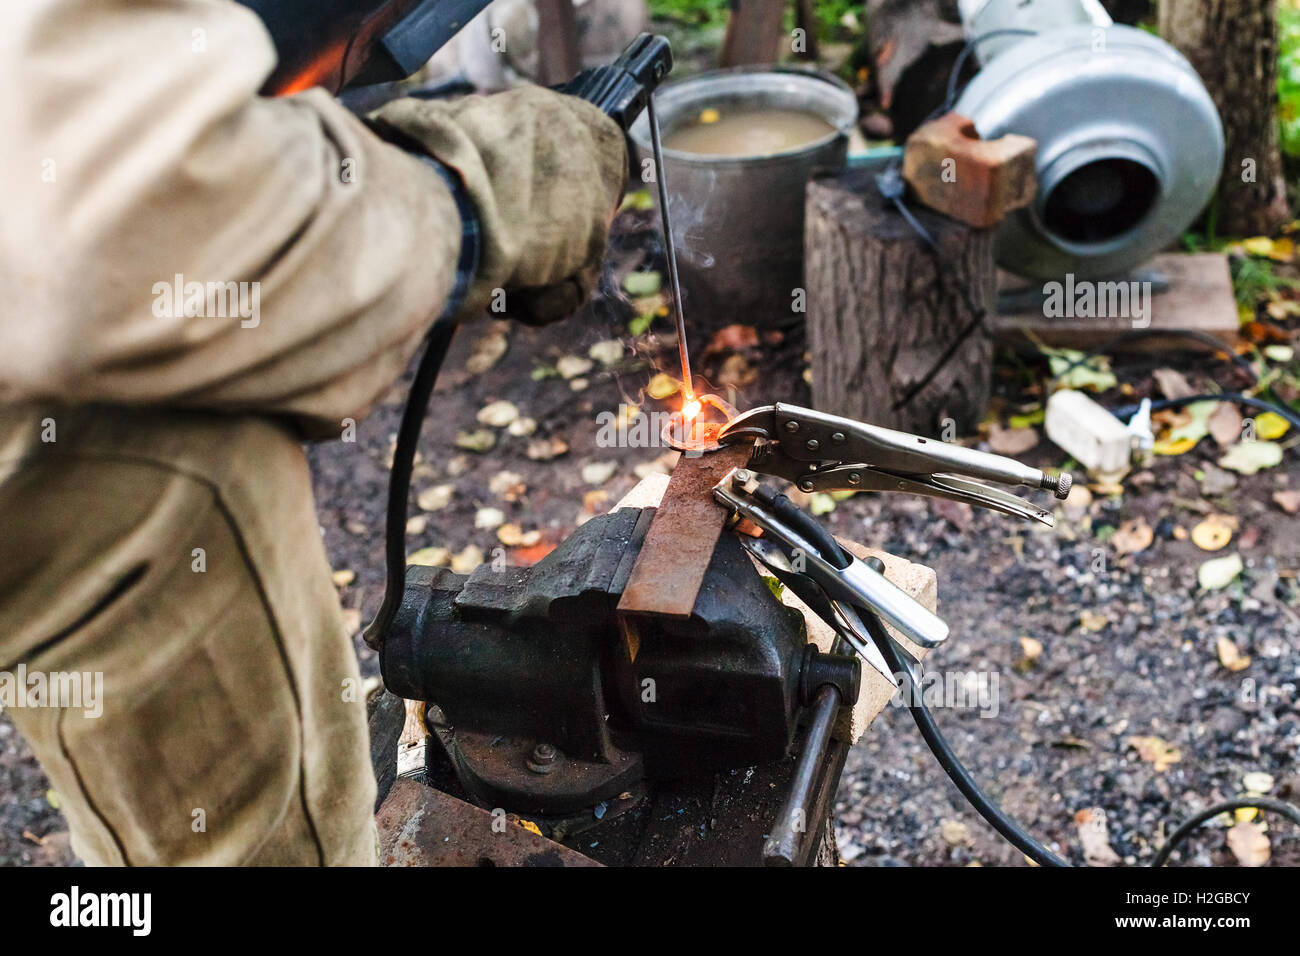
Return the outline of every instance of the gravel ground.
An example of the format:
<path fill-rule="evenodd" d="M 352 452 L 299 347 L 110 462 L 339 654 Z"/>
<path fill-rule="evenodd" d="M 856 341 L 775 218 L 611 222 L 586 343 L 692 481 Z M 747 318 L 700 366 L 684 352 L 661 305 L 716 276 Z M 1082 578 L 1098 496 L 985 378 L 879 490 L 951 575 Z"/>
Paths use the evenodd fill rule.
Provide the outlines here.
<path fill-rule="evenodd" d="M 954 634 L 928 661 L 931 672 L 996 678 L 996 715 L 972 706 L 939 708 L 937 720 L 979 781 L 1037 836 L 1083 862 L 1075 814 L 1100 808 L 1110 844 L 1124 863 L 1144 863 L 1174 824 L 1208 802 L 1241 792 L 1243 774 L 1263 770 L 1274 777 L 1273 795 L 1300 799 L 1296 762 L 1300 736 L 1295 690 L 1300 671 L 1300 617 L 1296 611 L 1300 520 L 1283 514 L 1269 499 L 1274 489 L 1300 486 L 1295 456 L 1215 499 L 1203 499 L 1191 474 L 1215 455 L 1209 438 L 1190 454 L 1157 460 L 1147 475 L 1128 480 L 1124 494 L 1064 513 L 1057 531 L 1040 531 L 1008 518 L 904 497 L 857 496 L 826 517 L 837 532 L 935 567 L 940 578 L 940 610 Z M 585 516 L 608 509 L 663 450 L 596 448 L 596 413 L 636 400 L 656 362 L 671 369 L 672 350 L 640 350 L 608 369 L 592 368 L 581 391 L 563 378 L 532 373 L 614 334 L 627 318 L 607 305 L 590 315 L 544 330 L 507 328 L 508 349 L 497 365 L 475 376 L 464 369 L 475 343 L 497 336 L 491 324 L 479 323 L 458 335 L 426 430 L 415 490 L 446 482 L 456 486 L 451 505 L 426 515 L 426 529 L 408 536 L 408 553 L 419 547 L 480 548 L 489 555 L 497 544 L 493 531 L 474 529 L 474 515 L 485 504 L 497 506 L 524 529 L 541 531 L 541 549 L 560 541 Z M 1023 862 L 964 803 L 926 750 L 905 710 L 890 707 L 851 753 L 837 807 L 841 855 L 852 865 L 955 865 Z M 359 430 L 357 443 L 317 446 L 311 453 L 322 532 L 334 566 L 357 574 L 339 593 L 354 623 L 377 607 L 382 576 L 381 520 L 389 449 L 400 411 L 401 390 L 396 388 Z M 47 864 L 71 861 L 63 820 L 47 797 L 48 784 L 6 717 L 0 714 L 0 864 Z M 1243 576 L 1223 591 L 1205 592 L 1196 583 L 1196 568 L 1208 555 L 1176 535 L 1211 510 L 1236 514 L 1241 526 L 1231 545 L 1247 562 Z M 793 334 L 744 351 L 759 377 L 734 397 L 741 407 L 779 398 L 806 402 L 802 342 Z M 498 431 L 497 447 L 483 455 L 454 449 L 454 434 L 475 427 L 475 411 L 495 399 L 508 399 L 539 424 L 529 438 Z M 1138 554 L 1120 555 L 1107 539 L 1109 528 L 1140 515 L 1157 531 L 1153 545 Z M 1208 829 L 1188 845 L 1187 862 L 1231 863 L 1222 830 Z M 1178 750 L 1179 759 L 1158 770 L 1129 744 L 1132 737 L 1159 737 Z M 1289 824 L 1273 821 L 1273 862 L 1300 863 L 1300 837 Z M 528 491 L 504 504 L 486 485 L 504 469 L 516 472 Z M 530 460 L 524 452 L 539 436 L 565 441 L 570 451 L 552 462 Z M 1239 672 L 1228 671 L 1217 659 L 1218 638 L 1227 637 L 1252 660 Z M 583 465 L 595 461 L 615 464 L 613 476 L 595 486 L 583 480 Z M 1060 454 L 1043 442 L 1023 457 L 1039 465 L 1060 465 Z M 727 353 L 721 351 L 700 363 L 715 382 Z M 1039 640 L 1042 654 L 1028 663 L 1021 637 Z M 364 671 L 375 673 L 373 654 L 359 646 Z"/>

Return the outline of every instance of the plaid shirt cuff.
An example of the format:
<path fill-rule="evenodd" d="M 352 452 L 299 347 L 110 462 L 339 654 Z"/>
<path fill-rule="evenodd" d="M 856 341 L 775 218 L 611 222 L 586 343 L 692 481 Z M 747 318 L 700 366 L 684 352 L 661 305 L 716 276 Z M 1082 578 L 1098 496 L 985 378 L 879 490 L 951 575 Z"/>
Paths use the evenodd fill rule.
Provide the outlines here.
<path fill-rule="evenodd" d="M 458 174 L 436 159 L 426 154 L 416 154 L 436 171 L 447 186 L 455 202 L 461 221 L 461 240 L 454 285 L 438 320 L 452 318 L 461 308 L 477 272 L 480 254 L 481 236 L 477 212 Z"/>

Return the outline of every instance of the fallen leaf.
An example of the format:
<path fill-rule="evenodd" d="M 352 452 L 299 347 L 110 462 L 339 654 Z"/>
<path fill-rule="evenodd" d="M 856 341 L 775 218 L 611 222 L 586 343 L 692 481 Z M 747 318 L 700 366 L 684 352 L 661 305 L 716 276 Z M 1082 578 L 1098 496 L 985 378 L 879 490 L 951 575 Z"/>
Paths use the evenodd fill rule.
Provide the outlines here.
<path fill-rule="evenodd" d="M 46 790 L 45 795 L 48 804 L 54 809 L 61 809 L 61 798 L 57 791 L 51 788 Z"/>
<path fill-rule="evenodd" d="M 505 515 L 503 511 L 494 507 L 484 507 L 476 510 L 474 525 L 476 529 L 485 530 L 492 530 L 501 526 L 505 521 Z"/>
<path fill-rule="evenodd" d="M 941 821 L 940 832 L 943 839 L 949 846 L 970 846 L 971 840 L 969 829 L 965 823 L 957 820 L 946 819 Z"/>
<path fill-rule="evenodd" d="M 1263 350 L 1264 355 L 1270 360 L 1279 363 L 1289 363 L 1294 357 L 1294 351 L 1292 347 L 1288 345 L 1275 344 L 1266 346 Z"/>
<path fill-rule="evenodd" d="M 1267 440 L 1274 440 L 1281 437 L 1288 431 L 1290 424 L 1286 419 L 1274 412 L 1264 412 L 1254 417 L 1254 430 L 1257 438 Z"/>
<path fill-rule="evenodd" d="M 508 339 L 503 328 L 498 327 L 476 340 L 470 356 L 466 362 L 466 370 L 473 374 L 480 374 L 494 366 L 506 352 L 508 348 Z"/>
<path fill-rule="evenodd" d="M 1117 380 L 1109 368 L 1108 362 L 1104 356 L 1086 357 L 1084 352 L 1068 349 L 1054 349 L 1048 348 L 1042 350 L 1048 357 L 1051 374 L 1058 377 L 1057 382 L 1060 387 L 1072 389 L 1089 389 L 1097 391 L 1104 391 L 1116 386 Z"/>
<path fill-rule="evenodd" d="M 345 587 L 349 585 L 354 581 L 356 576 L 354 571 L 347 569 L 341 569 L 333 572 L 331 577 L 334 584 L 339 587 Z"/>
<path fill-rule="evenodd" d="M 1112 544 L 1118 553 L 1125 554 L 1135 553 L 1144 550 L 1151 545 L 1154 539 L 1154 534 L 1152 529 L 1143 518 L 1137 517 L 1122 523 L 1116 530 L 1111 539 Z"/>
<path fill-rule="evenodd" d="M 1157 773 L 1164 772 L 1170 765 L 1181 761 L 1181 751 L 1175 747 L 1171 747 L 1168 743 L 1158 736 L 1130 736 L 1127 741 L 1128 746 L 1136 750 L 1140 759 L 1144 762 L 1151 763 Z"/>
<path fill-rule="evenodd" d="M 488 481 L 488 489 L 491 493 L 511 502 L 518 500 L 526 492 L 526 486 L 522 474 L 508 470 L 499 472 Z"/>
<path fill-rule="evenodd" d="M 583 506 L 585 511 L 589 514 L 595 514 L 598 509 L 602 509 L 604 505 L 609 499 L 609 492 L 603 489 L 596 489 L 585 492 L 583 496 Z"/>
<path fill-rule="evenodd" d="M 479 453 L 484 453 L 490 450 L 496 445 L 496 434 L 488 429 L 479 429 L 470 432 L 458 431 L 455 437 L 454 443 L 458 448 Z"/>
<path fill-rule="evenodd" d="M 1218 461 L 1219 466 L 1246 475 L 1252 475 L 1262 469 L 1275 466 L 1282 461 L 1282 450 L 1280 445 L 1270 441 L 1256 440 L 1257 441 L 1240 442 L 1229 449 Z"/>
<path fill-rule="evenodd" d="M 1209 433 L 1209 420 L 1221 403 L 1214 401 L 1206 401 L 1190 404 L 1183 409 L 1182 422 L 1174 426 L 1165 437 L 1166 441 L 1175 442 L 1185 439 L 1191 439 L 1196 442 Z"/>
<path fill-rule="evenodd" d="M 595 343 L 588 350 L 589 357 L 598 362 L 603 366 L 608 366 L 616 363 L 622 359 L 624 352 L 624 347 L 621 341 L 617 339 L 610 339 Z"/>
<path fill-rule="evenodd" d="M 1288 514 L 1296 514 L 1300 509 L 1300 491 L 1294 490 L 1282 490 L 1273 493 L 1272 499 L 1282 510 Z"/>
<path fill-rule="evenodd" d="M 1245 322 L 1241 327 L 1241 333 L 1248 341 L 1259 344 L 1266 343 L 1285 343 L 1289 341 L 1290 335 L 1286 329 L 1274 324 L 1254 321 L 1252 316 L 1252 320 Z"/>
<path fill-rule="evenodd" d="M 1245 774 L 1242 779 L 1243 788 L 1249 793 L 1261 795 L 1266 794 L 1272 790 L 1275 783 L 1274 779 L 1270 774 L 1260 771 L 1253 771 Z"/>
<path fill-rule="evenodd" d="M 751 365 L 742 354 L 732 354 L 725 361 L 717 376 L 719 385 L 737 388 L 743 388 L 753 383 L 758 378 L 758 370 Z"/>
<path fill-rule="evenodd" d="M 1152 449 L 1155 454 L 1170 456 L 1182 455 L 1195 447 L 1199 439 L 1195 438 L 1182 438 L 1174 440 L 1163 440 L 1155 442 Z"/>
<path fill-rule="evenodd" d="M 406 532 L 408 535 L 417 536 L 421 534 L 426 530 L 427 524 L 427 519 L 425 515 L 415 515 L 408 519 L 406 525 Z"/>
<path fill-rule="evenodd" d="M 1109 622 L 1107 617 L 1087 609 L 1080 612 L 1080 625 L 1086 630 L 1093 632 L 1099 632 L 1107 626 Z"/>
<path fill-rule="evenodd" d="M 440 567 L 447 567 L 451 561 L 451 553 L 449 549 L 444 547 L 424 547 L 407 556 L 407 564 Z"/>
<path fill-rule="evenodd" d="M 706 345 L 702 353 L 704 357 L 728 351 L 738 351 L 759 346 L 759 339 L 756 329 L 752 326 L 737 324 L 733 324 L 724 327 L 716 332 Z"/>
<path fill-rule="evenodd" d="M 481 424 L 501 428 L 508 426 L 519 417 L 518 409 L 512 402 L 505 400 L 498 400 L 490 403 L 479 410 L 476 414 L 476 420 Z"/>
<path fill-rule="evenodd" d="M 536 430 L 537 424 L 536 420 L 530 417 L 520 417 L 509 424 L 507 430 L 510 435 L 517 437 L 525 437 L 531 435 Z"/>
<path fill-rule="evenodd" d="M 1232 672 L 1242 671 L 1251 665 L 1251 656 L 1241 654 L 1234 641 L 1225 636 L 1218 636 L 1216 643 L 1216 652 L 1219 660 L 1223 667 Z"/>
<path fill-rule="evenodd" d="M 1220 514 L 1212 514 L 1194 527 L 1191 533 L 1191 539 L 1196 546 L 1205 551 L 1219 551 L 1231 541 L 1233 533 L 1237 527 L 1237 522 L 1235 518 Z"/>
<path fill-rule="evenodd" d="M 1087 864 L 1091 866 L 1115 866 L 1122 860 L 1109 843 L 1105 811 L 1100 808 L 1092 808 L 1079 810 L 1074 816 L 1077 831 Z"/>
<path fill-rule="evenodd" d="M 567 443 L 557 437 L 538 439 L 531 441 L 526 450 L 526 455 L 530 460 L 539 461 L 548 461 L 567 453 L 568 449 Z"/>
<path fill-rule="evenodd" d="M 1011 428 L 1003 429 L 999 424 L 993 423 L 988 439 L 991 450 L 999 455 L 1016 456 L 1024 453 L 1036 446 L 1039 440 L 1039 435 L 1036 429 L 1027 427 L 1023 428 Z"/>
<path fill-rule="evenodd" d="M 451 557 L 451 569 L 460 574 L 468 574 L 484 562 L 484 552 L 477 545 L 470 545 Z"/>
<path fill-rule="evenodd" d="M 450 484 L 444 484 L 427 488 L 417 494 L 417 504 L 423 511 L 430 512 L 440 510 L 449 504 L 454 494 L 455 486 Z"/>
<path fill-rule="evenodd" d="M 1032 664 L 1038 660 L 1042 653 L 1043 649 L 1041 642 L 1033 638 L 1026 636 L 1020 636 L 1019 641 L 1022 652 L 1022 661 L 1026 664 Z"/>
<path fill-rule="evenodd" d="M 1260 867 L 1268 863 L 1271 853 L 1269 840 L 1261 825 L 1253 822 L 1242 821 L 1235 824 L 1228 831 L 1226 837 L 1227 846 L 1241 866 L 1248 867 Z"/>
<path fill-rule="evenodd" d="M 629 272 L 624 278 L 623 285 L 628 294 L 634 298 L 639 298 L 653 295 L 661 290 L 662 280 L 660 273 L 656 271 Z"/>
<path fill-rule="evenodd" d="M 536 530 L 524 532 L 518 524 L 508 523 L 500 526 L 496 532 L 499 541 L 508 547 L 532 547 L 539 543 L 542 536 L 540 531 Z"/>
<path fill-rule="evenodd" d="M 1221 402 L 1207 420 L 1207 427 L 1215 442 L 1222 448 L 1227 448 L 1238 442 L 1242 436 L 1242 417 L 1236 406 L 1228 402 Z"/>
<path fill-rule="evenodd" d="M 677 393 L 680 389 L 680 382 L 668 374 L 662 372 L 653 376 L 646 387 L 646 392 L 652 399 L 663 400 Z"/>
<path fill-rule="evenodd" d="M 581 473 L 582 480 L 588 485 L 598 485 L 602 484 L 611 478 L 617 470 L 617 462 L 592 462 L 583 466 Z"/>
<path fill-rule="evenodd" d="M 813 515 L 818 516 L 826 514 L 834 511 L 836 507 L 836 500 L 829 494 L 823 492 L 813 494 L 809 505 L 809 509 Z"/>
<path fill-rule="evenodd" d="M 1237 553 L 1225 557 L 1207 560 L 1201 564 L 1198 570 L 1198 582 L 1204 590 L 1219 590 L 1231 583 L 1242 571 L 1244 567 L 1242 560 Z"/>
<path fill-rule="evenodd" d="M 560 358 L 556 364 L 556 368 L 560 375 L 566 380 L 575 378 L 589 372 L 595 364 L 589 359 L 574 355 L 567 355 Z"/>
<path fill-rule="evenodd" d="M 1170 368 L 1161 368 L 1154 371 L 1153 375 L 1162 393 L 1167 399 L 1177 399 L 1191 396 L 1197 394 L 1196 390 L 1190 385 L 1182 374 Z"/>

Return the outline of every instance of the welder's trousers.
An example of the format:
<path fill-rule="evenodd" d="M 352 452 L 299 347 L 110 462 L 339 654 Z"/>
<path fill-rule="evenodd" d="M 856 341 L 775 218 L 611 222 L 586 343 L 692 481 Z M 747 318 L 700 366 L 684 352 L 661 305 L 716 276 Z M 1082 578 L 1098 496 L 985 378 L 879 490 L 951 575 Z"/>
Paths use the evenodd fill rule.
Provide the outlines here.
<path fill-rule="evenodd" d="M 250 417 L 86 409 L 65 411 L 0 410 L 0 682 L 9 674 L 6 710 L 40 759 L 68 819 L 74 851 L 89 864 L 369 864 L 375 862 L 374 797 L 363 696 L 355 654 L 343 625 L 315 514 L 306 459 L 298 442 L 274 423 Z"/>

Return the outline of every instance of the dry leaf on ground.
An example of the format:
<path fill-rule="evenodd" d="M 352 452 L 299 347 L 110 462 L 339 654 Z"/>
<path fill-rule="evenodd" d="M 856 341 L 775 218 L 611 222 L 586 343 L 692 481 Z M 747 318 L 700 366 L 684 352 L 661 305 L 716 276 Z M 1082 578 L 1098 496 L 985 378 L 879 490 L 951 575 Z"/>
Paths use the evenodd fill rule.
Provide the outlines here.
<path fill-rule="evenodd" d="M 1112 536 L 1111 543 L 1120 554 L 1126 554 L 1138 552 L 1144 550 L 1150 546 L 1154 539 L 1153 530 L 1143 518 L 1137 517 L 1122 523 Z"/>
<path fill-rule="evenodd" d="M 1249 867 L 1260 867 L 1268 863 L 1271 855 L 1270 843 L 1267 835 L 1260 824 L 1242 820 L 1228 830 L 1226 838 L 1227 846 L 1242 866 Z"/>
<path fill-rule="evenodd" d="M 1164 772 L 1170 765 L 1181 761 L 1181 752 L 1178 748 L 1170 746 L 1166 741 L 1157 736 L 1130 736 L 1127 741 L 1128 746 L 1136 750 L 1140 759 L 1144 762 L 1152 764 L 1156 772 Z"/>
<path fill-rule="evenodd" d="M 1238 528 L 1238 523 L 1236 517 L 1220 514 L 1211 514 L 1192 529 L 1191 536 L 1193 543 L 1204 551 L 1215 551 L 1220 550 L 1230 542 L 1234 531 Z"/>
<path fill-rule="evenodd" d="M 1235 643 L 1229 638 L 1225 636 L 1218 636 L 1216 644 L 1216 649 L 1219 660 L 1223 667 L 1232 672 L 1242 671 L 1251 665 L 1251 656 L 1242 654 Z"/>

